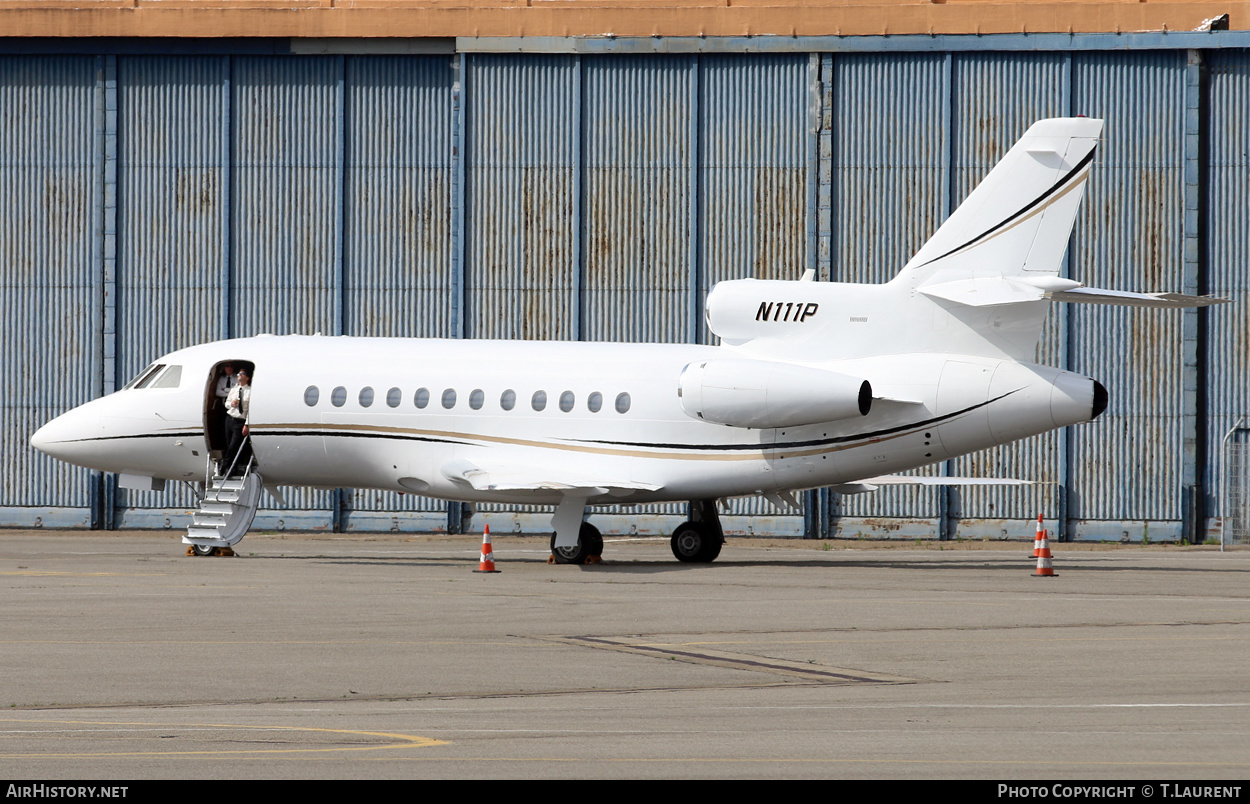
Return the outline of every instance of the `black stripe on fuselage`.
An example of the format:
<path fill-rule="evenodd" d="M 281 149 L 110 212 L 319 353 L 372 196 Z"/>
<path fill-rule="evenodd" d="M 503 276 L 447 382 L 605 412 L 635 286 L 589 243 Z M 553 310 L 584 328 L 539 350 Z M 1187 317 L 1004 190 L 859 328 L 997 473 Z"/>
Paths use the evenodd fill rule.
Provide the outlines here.
<path fill-rule="evenodd" d="M 139 433 L 127 435 L 111 436 L 103 436 L 60 441 L 54 443 L 85 443 L 101 441 L 109 441 L 133 439 L 145 439 L 179 437 L 188 437 L 203 438 L 202 430 L 152 433 Z"/>
<path fill-rule="evenodd" d="M 738 445 L 694 445 L 670 443 L 628 442 L 593 440 L 577 442 L 618 446 L 645 447 L 671 449 L 716 450 L 777 450 L 829 445 L 878 438 L 910 430 L 922 429 L 957 417 L 993 403 L 1017 392 L 1013 390 L 994 398 L 948 414 L 916 422 L 864 433 L 800 441 L 784 442 L 776 442 L 772 444 Z"/>

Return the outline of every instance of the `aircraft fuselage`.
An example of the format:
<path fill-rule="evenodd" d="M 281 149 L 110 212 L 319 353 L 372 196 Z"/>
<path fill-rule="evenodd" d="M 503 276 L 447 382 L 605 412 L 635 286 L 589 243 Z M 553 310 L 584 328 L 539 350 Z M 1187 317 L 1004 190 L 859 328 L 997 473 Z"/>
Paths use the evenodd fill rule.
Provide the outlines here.
<path fill-rule="evenodd" d="M 1094 417 L 1094 382 L 1060 370 L 997 358 L 938 354 L 913 354 L 805 364 L 870 381 L 875 398 L 868 414 L 813 424 L 766 428 L 736 427 L 696 419 L 683 409 L 677 389 L 683 370 L 693 363 L 741 356 L 726 347 L 562 342 L 428 340 L 306 336 L 265 336 L 199 345 L 163 356 L 157 364 L 182 367 L 179 386 L 122 389 L 69 412 L 40 429 L 31 443 L 48 454 L 93 469 L 191 482 L 205 477 L 205 383 L 223 360 L 255 365 L 249 422 L 254 452 L 266 485 L 371 488 L 466 501 L 558 504 L 567 478 L 600 478 L 604 488 L 587 493 L 588 504 L 701 499 L 834 485 L 915 468 Z M 460 470 L 468 465 L 503 481 L 470 485 Z"/>

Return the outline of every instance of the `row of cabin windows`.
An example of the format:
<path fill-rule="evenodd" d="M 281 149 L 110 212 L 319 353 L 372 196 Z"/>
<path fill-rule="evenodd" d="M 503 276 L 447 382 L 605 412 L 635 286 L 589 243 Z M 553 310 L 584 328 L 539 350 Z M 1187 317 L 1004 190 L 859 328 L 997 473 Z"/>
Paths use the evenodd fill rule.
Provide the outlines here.
<path fill-rule="evenodd" d="M 575 394 L 571 391 L 565 391 L 559 395 L 558 406 L 562 412 L 572 412 L 576 402 Z M 499 405 L 503 410 L 510 411 L 516 406 L 517 393 L 509 388 L 500 395 Z M 586 405 L 589 412 L 596 413 L 602 409 L 604 400 L 603 394 L 597 391 L 587 395 Z M 418 388 L 412 402 L 417 409 L 424 409 L 430 404 L 431 394 L 427 388 Z M 531 396 L 531 407 L 536 411 L 543 411 L 548 405 L 548 393 L 540 389 Z M 360 390 L 357 400 L 360 406 L 366 408 L 371 407 L 376 399 L 373 387 L 365 387 Z M 468 403 L 471 409 L 479 410 L 485 405 L 485 393 L 481 388 L 470 391 Z M 340 385 L 331 391 L 330 402 L 334 407 L 342 407 L 347 401 L 347 389 Z M 459 398 L 455 389 L 448 388 L 442 392 L 441 404 L 444 409 L 454 409 Z M 630 393 L 622 392 L 615 398 L 615 410 L 624 415 L 631 407 Z M 403 392 L 397 387 L 388 390 L 385 400 L 388 407 L 397 408 L 402 402 Z M 318 386 L 309 386 L 304 393 L 304 402 L 310 407 L 316 406 L 321 398 Z"/>

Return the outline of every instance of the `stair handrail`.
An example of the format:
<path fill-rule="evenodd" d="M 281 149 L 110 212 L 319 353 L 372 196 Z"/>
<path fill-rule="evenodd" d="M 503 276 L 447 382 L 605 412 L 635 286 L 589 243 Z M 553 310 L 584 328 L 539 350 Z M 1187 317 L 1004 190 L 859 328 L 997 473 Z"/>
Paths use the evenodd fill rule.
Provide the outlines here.
<path fill-rule="evenodd" d="M 247 463 L 240 479 L 243 487 L 246 487 L 247 481 L 256 463 L 254 454 L 250 449 L 250 435 L 244 437 L 244 444 L 249 447 L 249 454 Z M 243 451 L 242 444 L 239 450 L 237 450 L 228 469 L 222 477 L 224 479 L 230 478 L 236 466 L 240 455 Z M 222 489 L 220 486 L 213 489 L 213 502 L 219 502 Z M 211 467 L 211 457 L 209 462 Z M 205 498 L 207 500 L 207 492 Z"/>

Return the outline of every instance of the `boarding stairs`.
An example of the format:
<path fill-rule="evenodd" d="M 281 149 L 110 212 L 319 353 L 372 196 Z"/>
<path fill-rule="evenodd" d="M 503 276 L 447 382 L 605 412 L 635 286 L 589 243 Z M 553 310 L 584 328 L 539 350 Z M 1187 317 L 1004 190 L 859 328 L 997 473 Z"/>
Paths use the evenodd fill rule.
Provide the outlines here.
<path fill-rule="evenodd" d="M 263 484 L 261 475 L 257 472 L 254 458 L 249 456 L 241 474 L 232 472 L 233 466 L 222 473 L 211 459 L 208 463 L 203 494 L 182 542 L 191 546 L 187 554 L 209 555 L 232 554 L 227 551 L 245 536 L 253 521 L 260 501 Z"/>

